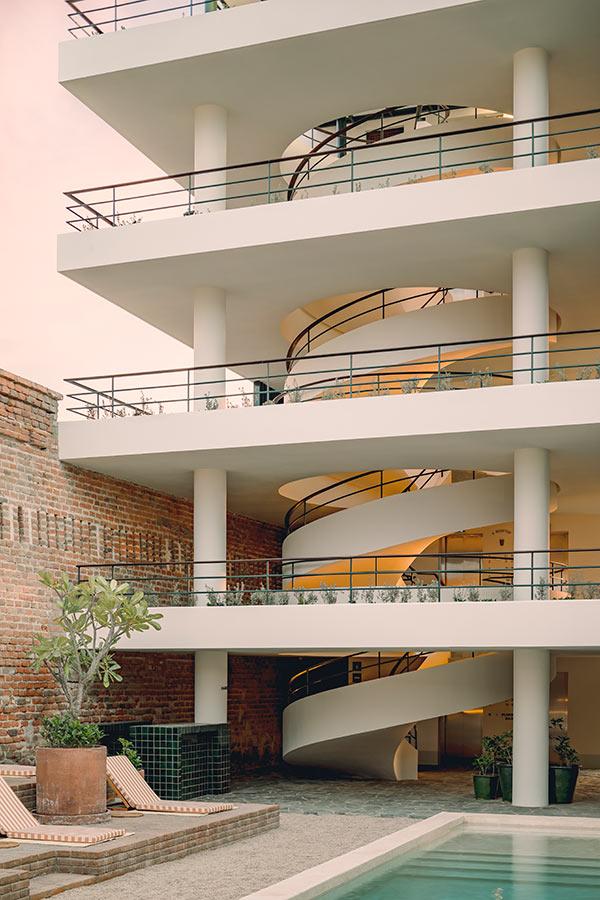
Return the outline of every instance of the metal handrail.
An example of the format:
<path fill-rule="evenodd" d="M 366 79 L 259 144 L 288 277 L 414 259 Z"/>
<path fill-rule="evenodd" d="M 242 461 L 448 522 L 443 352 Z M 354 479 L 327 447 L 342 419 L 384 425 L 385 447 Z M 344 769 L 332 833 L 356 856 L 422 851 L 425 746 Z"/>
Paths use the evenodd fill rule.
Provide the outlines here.
<path fill-rule="evenodd" d="M 305 153 L 292 156 L 266 159 L 233 165 L 193 170 L 161 176 L 67 191 L 64 195 L 75 205 L 66 207 L 72 212 L 81 206 L 88 210 L 94 209 L 93 218 L 108 220 L 113 227 L 117 227 L 119 215 L 115 209 L 115 191 L 121 188 L 142 186 L 151 184 L 158 185 L 171 181 L 181 184 L 187 180 L 187 188 L 177 189 L 188 193 L 188 200 L 182 204 L 176 204 L 177 208 L 195 208 L 198 204 L 211 201 L 200 201 L 194 197 L 194 193 L 207 188 L 225 187 L 228 183 L 227 174 L 235 172 L 243 172 L 261 166 L 267 167 L 267 175 L 247 179 L 247 183 L 264 182 L 267 190 L 239 196 L 249 199 L 258 196 L 266 196 L 271 203 L 271 195 L 279 192 L 273 189 L 272 182 L 281 165 L 303 160 Z M 532 134 L 504 139 L 500 143 L 536 140 L 547 135 L 535 134 L 535 123 L 548 123 L 592 115 L 600 113 L 600 107 L 551 115 L 514 120 L 469 128 L 445 131 L 439 140 L 465 135 L 487 135 L 509 127 L 514 130 L 520 126 L 531 125 Z M 432 137 L 427 134 L 418 134 L 411 137 L 382 142 L 386 149 L 408 145 L 417 147 L 424 141 L 431 141 Z M 97 191 L 111 191 L 111 196 L 107 200 L 95 201 L 94 207 L 82 200 L 79 195 Z M 197 188 L 194 181 L 197 176 L 223 175 L 223 181 Z M 522 155 L 513 151 L 504 159 L 524 157 L 533 159 L 539 152 L 533 148 Z M 348 152 L 352 157 L 382 145 L 375 144 L 353 148 Z M 111 206 L 113 219 L 96 209 L 98 204 Z M 155 193 L 119 198 L 120 202 L 155 196 Z M 315 156 L 329 157 L 339 152 L 338 150 L 320 151 Z M 559 133 L 573 133 L 583 130 L 595 130 L 598 126 L 584 128 Z M 453 152 L 484 145 L 480 144 L 457 148 L 451 148 Z M 149 210 L 128 210 L 126 214 L 135 214 Z M 158 209 L 171 209 L 174 205 L 168 204 Z M 538 151 L 547 156 L 548 150 Z M 238 182 L 228 182 L 232 187 Z M 79 216 L 80 220 L 91 222 Z M 345 184 L 349 179 L 341 179 Z"/>
<path fill-rule="evenodd" d="M 359 651 L 339 657 L 333 657 L 295 674 L 288 682 L 288 704 L 312 695 L 316 693 L 320 693 L 341 686 L 333 683 L 330 687 L 322 687 L 326 683 L 339 681 L 344 673 L 338 671 L 317 680 L 311 682 L 311 675 L 315 672 L 336 664 L 344 663 L 348 664 L 352 660 L 363 656 L 370 651 Z M 376 679 L 407 673 L 416 669 L 427 657 L 431 651 L 419 651 L 415 653 L 408 651 L 398 656 L 384 656 L 378 651 L 376 661 L 361 666 L 361 673 L 367 670 L 377 669 Z M 382 671 L 391 663 L 391 671 Z M 304 683 L 296 685 L 300 680 Z"/>
<path fill-rule="evenodd" d="M 66 15 L 72 24 L 67 31 L 77 39 L 82 31 L 88 37 L 87 29 L 92 27 L 94 34 L 106 34 L 100 26 L 111 26 L 113 31 L 117 31 L 120 24 L 140 19 L 144 20 L 150 17 L 162 16 L 166 13 L 177 13 L 183 10 L 183 15 L 194 15 L 195 9 L 203 7 L 205 12 L 218 11 L 230 8 L 226 0 L 172 0 L 161 8 L 138 12 L 133 11 L 129 14 L 121 14 L 125 7 L 140 7 L 150 0 L 113 0 L 105 5 L 86 9 L 80 9 L 82 0 L 64 0 L 72 11 Z M 109 17 L 96 22 L 90 16 L 95 13 L 105 14 Z M 78 24 L 79 19 L 83 20 L 84 24 Z"/>
<path fill-rule="evenodd" d="M 394 289 L 386 288 L 371 292 L 341 305 L 317 318 L 299 332 L 290 345 L 287 352 L 288 366 L 288 372 L 292 367 L 294 362 L 304 350 L 310 354 L 311 342 L 349 322 L 382 309 L 381 319 L 385 318 L 385 310 L 393 306 L 426 297 L 426 301 L 421 308 L 428 306 L 435 297 L 441 293 L 441 297 L 435 305 L 442 305 L 452 288 L 436 287 L 429 291 L 420 292 L 410 296 L 391 301 L 386 304 L 385 295 Z M 311 339 L 312 330 L 329 319 L 352 307 L 358 305 L 378 296 L 382 296 L 382 303 L 349 317 L 329 326 Z M 297 351 L 298 345 L 304 337 L 308 337 L 306 343 Z"/>
<path fill-rule="evenodd" d="M 482 347 L 482 353 L 468 358 L 471 363 L 478 361 L 488 365 L 493 360 L 501 361 L 503 368 L 488 374 L 497 378 L 510 380 L 515 373 L 525 372 L 533 376 L 539 369 L 546 373 L 569 368 L 584 370 L 591 367 L 580 362 L 572 366 L 553 365 L 556 355 L 587 351 L 600 352 L 600 346 L 554 347 L 536 348 L 536 340 L 600 334 L 600 329 L 582 329 L 562 332 L 541 332 L 524 335 L 506 335 L 458 341 L 377 348 L 359 351 L 318 353 L 310 356 L 311 369 L 300 373 L 304 376 L 318 376 L 315 381 L 306 379 L 301 385 L 286 386 L 288 357 L 281 357 L 264 360 L 242 361 L 200 366 L 83 376 L 64 380 L 79 391 L 66 395 L 81 406 L 69 409 L 86 416 L 93 409 L 104 412 L 126 407 L 141 414 L 149 410 L 131 400 L 132 392 L 161 389 L 179 392 L 173 399 L 150 399 L 152 404 L 184 403 L 189 412 L 194 401 L 204 399 L 197 391 L 201 388 L 226 390 L 221 381 L 215 380 L 215 368 L 225 368 L 244 373 L 237 378 L 240 382 L 257 381 L 274 391 L 269 403 L 282 402 L 295 391 L 315 400 L 315 392 L 322 392 L 332 385 L 343 386 L 348 383 L 348 396 L 361 396 L 368 392 L 367 378 L 372 375 L 376 383 L 380 377 L 371 360 L 378 355 L 422 351 L 427 351 L 434 361 L 425 368 L 416 360 L 380 365 L 379 369 L 389 376 L 399 376 L 403 379 L 419 378 L 428 380 L 472 376 L 472 372 L 446 372 L 450 363 L 465 361 L 460 355 L 463 347 Z M 119 379 L 144 379 L 151 376 L 162 379 L 159 383 L 118 386 Z M 528 346 L 500 353 L 485 349 L 518 342 L 528 342 Z M 186 377 L 164 384 L 171 375 L 176 378 L 183 373 Z M 340 361 L 338 367 L 328 368 L 327 362 Z M 201 378 L 204 371 L 212 377 L 204 382 Z M 261 367 L 260 371 L 248 372 L 251 367 Z M 514 365 L 517 358 L 523 361 L 523 366 Z M 541 356 L 543 365 L 537 366 L 537 361 Z M 452 358 L 443 354 L 452 351 Z M 591 368 L 598 368 L 596 361 Z M 225 392 L 217 396 L 227 397 Z"/>
<path fill-rule="evenodd" d="M 307 154 L 294 171 L 288 185 L 287 195 L 289 200 L 293 199 L 295 193 L 299 186 L 323 160 L 319 155 L 319 151 L 339 137 L 346 136 L 351 129 L 373 120 L 392 110 L 402 108 L 396 107 L 387 107 L 377 112 L 365 114 L 356 118 L 322 140 Z M 422 112 L 424 107 L 416 106 L 413 112 L 398 119 L 393 125 L 419 119 L 426 114 Z M 447 120 L 450 110 L 448 106 L 429 111 L 429 115 L 445 111 Z M 334 152 L 338 155 L 351 149 L 347 146 L 336 148 Z M 359 144 L 369 132 L 356 136 L 351 139 Z M 380 141 L 371 143 L 370 147 L 379 146 L 388 141 Z M 315 156 L 319 157 L 311 171 L 310 162 Z"/>
<path fill-rule="evenodd" d="M 211 606 L 302 605 L 341 603 L 380 603 L 494 601 L 548 599 L 551 591 L 560 591 L 561 595 L 600 599 L 600 548 L 568 549 L 510 550 L 492 553 L 458 552 L 353 556 L 244 559 L 159 561 L 112 560 L 77 565 L 78 580 L 98 574 L 124 581 L 144 590 L 148 598 L 166 598 L 177 605 L 194 605 L 199 602 Z M 560 560 L 561 554 L 568 555 L 568 561 Z M 592 571 L 593 581 L 587 577 Z"/>
<path fill-rule="evenodd" d="M 424 468 L 414 475 L 391 478 L 385 481 L 385 470 L 373 470 L 356 474 L 343 479 L 314 491 L 296 502 L 286 513 L 284 523 L 284 529 L 288 535 L 298 528 L 306 525 L 312 513 L 336 505 L 340 501 L 359 494 L 379 490 L 381 500 L 384 495 L 384 488 L 396 484 L 406 482 L 406 487 L 396 493 L 403 493 L 410 492 L 414 485 L 422 478 L 426 479 L 423 484 L 418 485 L 419 490 L 425 488 L 436 474 L 444 474 L 449 470 L 441 469 L 428 469 Z M 363 487 L 335 497 L 332 501 L 316 504 L 311 503 L 315 498 L 357 481 L 374 475 L 381 477 L 377 484 Z M 294 516 L 295 511 L 302 508 L 302 514 Z M 307 508 L 310 503 L 311 509 Z"/>

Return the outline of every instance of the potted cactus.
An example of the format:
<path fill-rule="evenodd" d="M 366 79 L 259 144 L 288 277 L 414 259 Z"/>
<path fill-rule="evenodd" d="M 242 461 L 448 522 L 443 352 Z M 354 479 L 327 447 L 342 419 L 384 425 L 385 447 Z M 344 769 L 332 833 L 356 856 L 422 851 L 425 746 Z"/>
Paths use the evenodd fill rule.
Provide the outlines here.
<path fill-rule="evenodd" d="M 128 584 L 93 576 L 83 583 L 72 583 L 65 574 L 56 579 L 48 573 L 42 573 L 39 580 L 55 594 L 58 613 L 49 634 L 36 635 L 32 650 L 32 664 L 35 671 L 46 670 L 58 685 L 66 705 L 66 711 L 43 719 L 42 737 L 46 745 L 38 747 L 36 757 L 37 814 L 41 821 L 56 824 L 88 824 L 106 821 L 106 747 L 100 746 L 101 730 L 95 725 L 82 721 L 91 690 L 99 682 L 106 688 L 122 679 L 114 653 L 120 638 L 152 628 L 159 630 L 160 613 L 151 613 L 141 591 L 131 591 Z"/>
<path fill-rule="evenodd" d="M 564 718 L 553 718 L 550 723 L 551 727 L 555 732 L 551 737 L 552 748 L 559 761 L 558 765 L 550 764 L 549 781 L 549 803 L 564 804 L 573 802 L 579 771 L 580 760 L 577 752 L 573 747 L 564 726 Z"/>

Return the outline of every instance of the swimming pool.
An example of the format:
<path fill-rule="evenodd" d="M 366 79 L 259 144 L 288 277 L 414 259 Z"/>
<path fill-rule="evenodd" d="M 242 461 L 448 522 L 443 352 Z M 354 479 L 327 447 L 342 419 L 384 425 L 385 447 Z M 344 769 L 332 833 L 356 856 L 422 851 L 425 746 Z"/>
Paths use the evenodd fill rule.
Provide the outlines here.
<path fill-rule="evenodd" d="M 467 826 L 459 835 L 446 838 L 433 848 L 404 854 L 400 859 L 386 862 L 372 871 L 353 879 L 349 883 L 319 895 L 324 900 L 448 900 L 600 900 L 600 837 L 579 837 L 535 831 L 506 833 L 482 832 L 474 826 Z"/>
<path fill-rule="evenodd" d="M 519 815 L 439 813 L 247 896 L 244 900 L 395 900 L 600 900 L 600 819 Z"/>

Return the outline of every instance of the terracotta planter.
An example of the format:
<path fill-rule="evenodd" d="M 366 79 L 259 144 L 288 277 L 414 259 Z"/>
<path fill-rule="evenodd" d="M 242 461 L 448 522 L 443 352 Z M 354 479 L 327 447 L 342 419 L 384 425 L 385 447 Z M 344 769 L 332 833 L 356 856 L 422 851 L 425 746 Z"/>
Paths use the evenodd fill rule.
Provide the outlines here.
<path fill-rule="evenodd" d="M 94 824 L 109 821 L 106 800 L 106 747 L 100 746 L 91 748 L 38 748 L 36 756 L 36 802 L 37 816 L 41 822 L 53 824 Z"/>

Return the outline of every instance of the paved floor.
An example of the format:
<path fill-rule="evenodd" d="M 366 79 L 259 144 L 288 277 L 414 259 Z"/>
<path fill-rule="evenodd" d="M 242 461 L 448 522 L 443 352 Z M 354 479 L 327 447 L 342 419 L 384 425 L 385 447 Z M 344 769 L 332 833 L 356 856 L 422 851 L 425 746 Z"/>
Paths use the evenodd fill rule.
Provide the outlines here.
<path fill-rule="evenodd" d="M 117 897 L 125 897 L 129 900 L 172 900 L 239 900 L 247 894 L 390 833 L 409 824 L 407 819 L 354 816 L 284 814 L 278 829 L 222 847 L 192 855 L 180 860 L 137 871 L 103 883 L 72 890 L 65 894 L 65 900 L 113 900 Z"/>
<path fill-rule="evenodd" d="M 508 814 L 520 813 L 553 816 L 581 816 L 600 817 L 600 771 L 580 772 L 575 802 L 571 805 L 553 806 L 543 810 L 524 808 L 519 810 L 502 801 L 477 801 L 473 796 L 471 771 L 434 772 L 420 773 L 418 782 L 404 782 L 364 781 L 356 779 L 310 779 L 285 775 L 252 776 L 234 782 L 232 792 L 226 796 L 233 802 L 278 804 L 283 812 L 299 813 L 405 817 L 413 819 L 421 819 L 442 811 L 489 812 Z"/>

